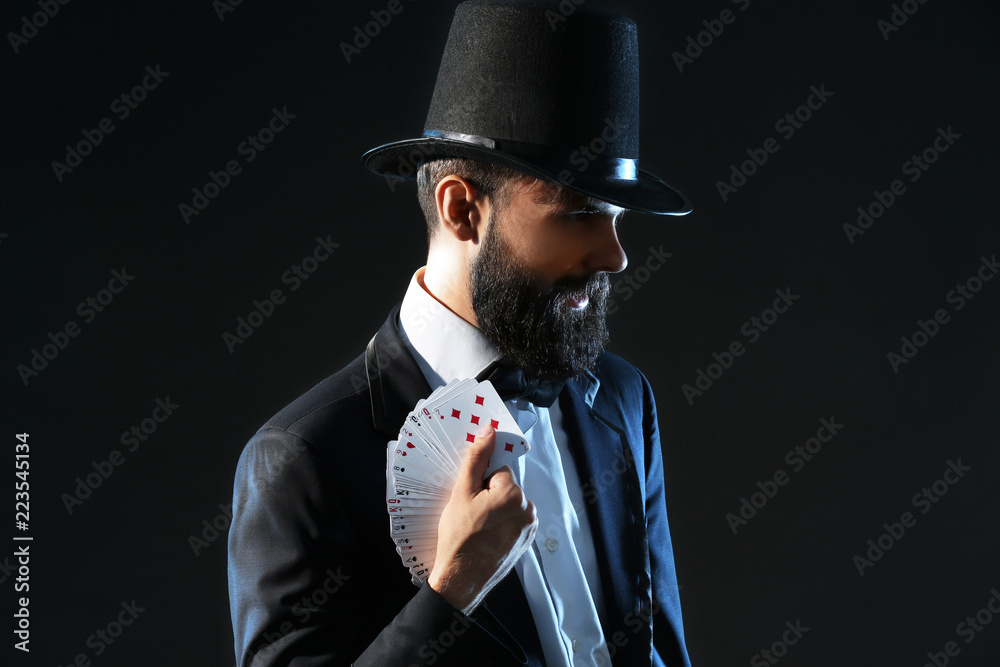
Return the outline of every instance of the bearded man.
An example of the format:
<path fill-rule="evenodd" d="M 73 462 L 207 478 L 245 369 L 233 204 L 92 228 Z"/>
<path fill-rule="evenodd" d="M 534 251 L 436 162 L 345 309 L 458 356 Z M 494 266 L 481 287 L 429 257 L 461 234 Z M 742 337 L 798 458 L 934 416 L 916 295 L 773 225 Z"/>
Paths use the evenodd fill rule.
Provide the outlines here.
<path fill-rule="evenodd" d="M 237 470 L 229 548 L 230 593 L 238 666 L 579 665 L 688 665 L 667 517 L 657 416 L 650 386 L 639 370 L 604 350 L 610 274 L 624 270 L 627 261 L 616 232 L 625 210 L 679 216 L 692 210 L 684 195 L 638 166 L 638 69 L 635 25 L 630 20 L 579 7 L 569 16 L 554 3 L 487 0 L 459 5 L 444 54 L 423 137 L 381 146 L 363 156 L 369 170 L 393 178 L 417 171 L 418 195 L 430 237 L 427 263 L 415 272 L 404 297 L 360 357 L 281 410 L 247 443 Z M 389 537 L 386 509 L 386 448 L 417 401 L 455 378 L 490 379 L 532 446 L 514 466 L 485 475 L 496 434 L 487 427 L 470 446 L 438 527 L 436 557 L 426 583 L 415 589 Z"/>

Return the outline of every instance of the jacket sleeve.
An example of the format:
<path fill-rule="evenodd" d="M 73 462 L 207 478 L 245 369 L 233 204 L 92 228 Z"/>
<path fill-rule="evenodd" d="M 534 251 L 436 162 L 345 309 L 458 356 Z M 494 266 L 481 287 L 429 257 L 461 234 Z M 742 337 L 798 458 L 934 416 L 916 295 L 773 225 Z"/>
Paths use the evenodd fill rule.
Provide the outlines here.
<path fill-rule="evenodd" d="M 650 386 L 646 378 L 642 377 L 644 402 L 643 409 L 643 431 L 645 439 L 645 480 L 646 494 L 645 505 L 653 596 L 653 667 L 691 667 L 685 643 L 680 600 L 666 509 L 663 461 L 655 403 Z"/>
<path fill-rule="evenodd" d="M 232 522 L 229 537 L 229 587 L 237 667 L 373 667 L 421 665 L 523 664 L 516 642 L 499 627 L 484 628 L 489 619 L 475 620 L 460 613 L 428 586 L 416 590 L 397 558 L 394 569 L 380 566 L 386 561 L 371 556 L 371 549 L 386 549 L 396 556 L 388 539 L 383 544 L 362 544 L 371 538 L 353 524 L 357 521 L 324 472 L 323 457 L 310 444 L 282 429 L 264 428 L 251 439 L 240 458 L 235 479 Z"/>

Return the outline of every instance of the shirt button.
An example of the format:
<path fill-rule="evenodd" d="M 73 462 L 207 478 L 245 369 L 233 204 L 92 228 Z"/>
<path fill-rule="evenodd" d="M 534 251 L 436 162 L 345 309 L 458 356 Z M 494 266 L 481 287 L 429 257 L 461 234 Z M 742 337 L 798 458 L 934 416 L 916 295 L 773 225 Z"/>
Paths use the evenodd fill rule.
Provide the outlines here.
<path fill-rule="evenodd" d="M 579 648 L 579 643 L 577 638 L 573 638 L 572 641 L 572 648 L 573 652 L 578 652 Z"/>
<path fill-rule="evenodd" d="M 548 538 L 545 543 L 545 548 L 550 552 L 555 552 L 559 547 L 558 541 L 553 538 Z"/>

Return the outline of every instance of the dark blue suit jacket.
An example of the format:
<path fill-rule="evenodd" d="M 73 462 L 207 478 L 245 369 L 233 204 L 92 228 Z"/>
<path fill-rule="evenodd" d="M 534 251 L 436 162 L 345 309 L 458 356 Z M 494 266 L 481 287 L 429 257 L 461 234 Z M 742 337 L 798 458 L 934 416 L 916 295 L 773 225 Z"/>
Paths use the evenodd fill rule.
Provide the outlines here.
<path fill-rule="evenodd" d="M 300 397 L 267 422 L 246 445 L 238 465 L 229 538 L 229 587 L 238 666 L 299 667 L 341 666 L 406 667 L 413 665 L 544 665 L 540 644 L 522 587 L 514 572 L 492 590 L 470 619 L 452 607 L 429 587 L 415 588 L 390 541 L 385 500 L 386 443 L 395 438 L 409 410 L 431 390 L 398 331 L 398 306 L 359 358 Z M 641 373 L 618 357 L 604 353 L 594 372 L 571 380 L 558 398 L 579 473 L 599 564 L 606 608 L 602 623 L 614 664 L 688 667 L 664 496 L 662 461 L 655 408 L 650 387 Z"/>

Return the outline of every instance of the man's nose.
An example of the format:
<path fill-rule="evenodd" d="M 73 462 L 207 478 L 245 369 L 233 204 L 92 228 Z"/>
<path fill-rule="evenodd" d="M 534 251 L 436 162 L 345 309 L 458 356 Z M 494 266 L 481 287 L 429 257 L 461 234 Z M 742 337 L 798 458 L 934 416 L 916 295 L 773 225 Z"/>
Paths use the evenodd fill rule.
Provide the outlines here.
<path fill-rule="evenodd" d="M 610 219 L 601 225 L 592 238 L 592 248 L 588 257 L 587 268 L 591 271 L 602 271 L 610 274 L 622 272 L 628 263 L 626 254 L 618 240 L 616 227 L 614 219 Z"/>

